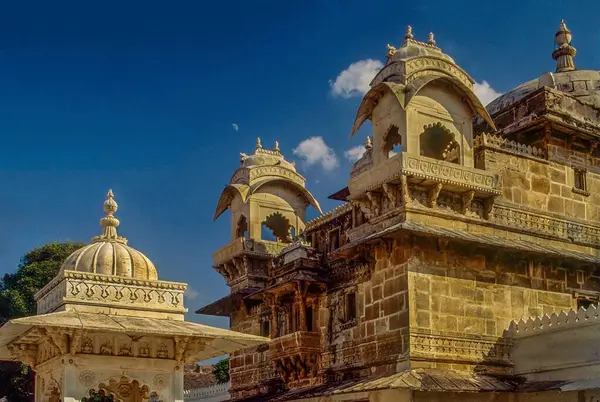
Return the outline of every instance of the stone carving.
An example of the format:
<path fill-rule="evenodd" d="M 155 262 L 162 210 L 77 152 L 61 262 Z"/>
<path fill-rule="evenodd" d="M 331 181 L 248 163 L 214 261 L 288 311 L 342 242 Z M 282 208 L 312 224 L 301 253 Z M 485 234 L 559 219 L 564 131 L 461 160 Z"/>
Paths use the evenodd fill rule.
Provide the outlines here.
<path fill-rule="evenodd" d="M 169 384 L 169 377 L 165 374 L 159 374 L 154 377 L 153 382 L 155 389 L 160 390 L 166 389 Z"/>
<path fill-rule="evenodd" d="M 92 339 L 88 337 L 84 337 L 82 343 L 81 349 L 81 353 L 88 354 L 89 354 L 93 353 L 94 349 L 93 348 L 93 343 Z"/>
<path fill-rule="evenodd" d="M 105 341 L 100 347 L 100 354 L 105 355 L 112 355 L 113 351 L 112 342 L 109 340 Z"/>
<path fill-rule="evenodd" d="M 157 351 L 157 357 L 160 358 L 168 358 L 168 348 L 166 344 L 165 343 L 161 343 Z"/>
<path fill-rule="evenodd" d="M 132 345 L 130 344 L 122 344 L 118 354 L 121 356 L 132 356 Z"/>
<path fill-rule="evenodd" d="M 141 357 L 149 357 L 150 355 L 150 348 L 148 343 L 147 342 L 143 342 L 139 344 L 139 348 L 138 349 L 140 358 Z"/>
<path fill-rule="evenodd" d="M 95 382 L 95 373 L 89 370 L 85 371 L 81 372 L 79 378 L 80 383 L 86 387 L 88 387 L 92 386 Z"/>

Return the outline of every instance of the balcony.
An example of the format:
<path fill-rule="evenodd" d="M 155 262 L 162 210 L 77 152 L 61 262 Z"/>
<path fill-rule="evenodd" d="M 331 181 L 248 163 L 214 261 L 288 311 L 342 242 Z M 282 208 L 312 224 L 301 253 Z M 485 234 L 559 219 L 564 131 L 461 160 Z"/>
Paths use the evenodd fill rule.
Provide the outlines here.
<path fill-rule="evenodd" d="M 402 175 L 419 179 L 424 182 L 439 183 L 443 184 L 446 189 L 459 191 L 474 190 L 476 195 L 485 196 L 500 194 L 497 188 L 498 178 L 494 173 L 479 169 L 435 159 L 428 157 L 401 152 L 382 163 L 352 178 L 349 184 L 349 189 L 352 196 L 356 197 L 390 182 L 395 181 Z"/>
<path fill-rule="evenodd" d="M 273 339 L 269 344 L 269 358 L 281 374 L 283 380 L 291 387 L 297 387 L 317 384 L 319 380 L 318 374 L 319 370 L 320 356 L 322 352 L 321 337 L 319 333 L 315 332 L 301 332 L 299 331 Z"/>
<path fill-rule="evenodd" d="M 268 258 L 278 254 L 289 244 L 271 241 L 251 239 L 240 237 L 213 253 L 213 266 L 216 267 L 222 266 L 224 263 L 229 262 L 234 258 L 246 254 L 251 254 Z"/>

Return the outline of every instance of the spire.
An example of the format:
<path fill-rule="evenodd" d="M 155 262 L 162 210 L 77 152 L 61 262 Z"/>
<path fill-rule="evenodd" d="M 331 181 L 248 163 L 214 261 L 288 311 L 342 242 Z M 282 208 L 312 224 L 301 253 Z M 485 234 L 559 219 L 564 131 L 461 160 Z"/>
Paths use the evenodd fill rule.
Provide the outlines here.
<path fill-rule="evenodd" d="M 409 24 L 406 28 L 405 35 L 405 39 L 408 40 L 413 39 L 412 28 Z"/>
<path fill-rule="evenodd" d="M 275 141 L 274 151 L 276 152 L 280 152 L 279 143 L 278 141 Z"/>
<path fill-rule="evenodd" d="M 571 46 L 571 38 L 572 40 L 571 32 L 567 27 L 565 21 L 561 20 L 560 26 L 555 35 L 555 42 L 558 47 L 553 51 L 552 55 L 553 59 L 557 61 L 556 68 L 556 72 L 563 72 L 575 70 L 574 60 L 573 59 L 576 53 L 576 49 Z"/>
<path fill-rule="evenodd" d="M 367 150 L 372 149 L 372 142 L 370 136 L 367 136 L 366 138 L 365 145 L 365 149 Z"/>
<path fill-rule="evenodd" d="M 117 234 L 117 228 L 121 222 L 113 215 L 118 209 L 118 205 L 114 199 L 114 195 L 111 189 L 107 194 L 107 198 L 104 203 L 103 208 L 106 215 L 100 220 L 100 224 L 103 229 L 103 233 L 99 236 L 93 238 L 93 242 L 114 241 L 125 243 L 128 241 Z"/>
<path fill-rule="evenodd" d="M 432 46 L 436 46 L 436 42 L 435 40 L 434 33 L 432 32 L 430 32 L 428 37 L 428 41 L 427 43 Z"/>
<path fill-rule="evenodd" d="M 256 142 L 256 149 L 262 149 L 261 141 L 260 137 L 257 137 Z"/>

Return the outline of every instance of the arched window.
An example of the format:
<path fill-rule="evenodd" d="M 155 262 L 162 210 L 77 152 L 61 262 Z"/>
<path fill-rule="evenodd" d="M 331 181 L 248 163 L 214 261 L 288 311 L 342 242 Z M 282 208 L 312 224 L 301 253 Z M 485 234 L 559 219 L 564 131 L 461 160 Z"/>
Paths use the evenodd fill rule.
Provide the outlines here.
<path fill-rule="evenodd" d="M 402 138 L 396 125 L 391 125 L 388 129 L 384 136 L 383 149 L 383 154 L 385 158 L 390 158 L 402 151 Z"/>
<path fill-rule="evenodd" d="M 459 163 L 460 157 L 460 148 L 458 143 L 455 139 L 453 134 L 445 127 L 440 123 L 436 123 L 424 127 L 424 131 L 420 136 L 420 151 L 421 155 L 428 157 L 453 163 Z"/>
<path fill-rule="evenodd" d="M 290 242 L 290 228 L 291 226 L 287 218 L 285 218 L 280 212 L 275 212 L 267 217 L 262 223 L 263 228 L 261 238 L 264 240 L 271 240 L 271 237 L 278 241 L 285 242 Z"/>
<path fill-rule="evenodd" d="M 236 227 L 236 237 L 238 238 L 243 237 L 247 237 L 248 227 L 247 221 L 245 216 L 243 214 L 238 220 Z"/>

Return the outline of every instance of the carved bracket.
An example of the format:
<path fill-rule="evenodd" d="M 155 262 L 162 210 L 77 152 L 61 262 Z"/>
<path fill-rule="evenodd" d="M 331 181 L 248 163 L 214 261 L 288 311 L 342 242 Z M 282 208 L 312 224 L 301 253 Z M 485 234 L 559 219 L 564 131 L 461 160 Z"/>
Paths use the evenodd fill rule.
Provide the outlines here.
<path fill-rule="evenodd" d="M 470 213 L 471 206 L 475 193 L 473 189 L 462 194 L 461 213 L 466 215 L 469 211 Z"/>
<path fill-rule="evenodd" d="M 428 198 L 429 206 L 432 208 L 436 207 L 438 198 L 443 186 L 442 183 L 438 183 L 429 189 L 428 194 Z"/>

